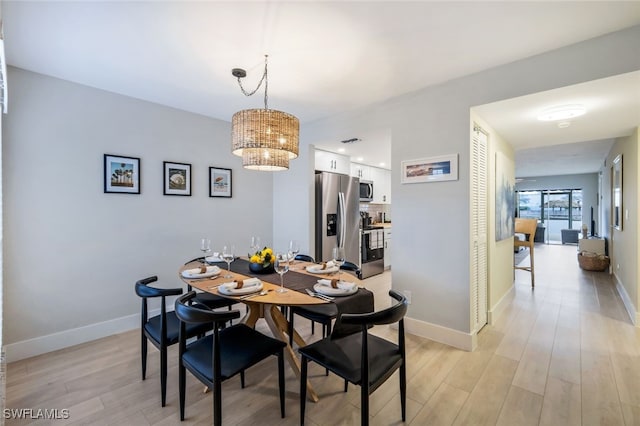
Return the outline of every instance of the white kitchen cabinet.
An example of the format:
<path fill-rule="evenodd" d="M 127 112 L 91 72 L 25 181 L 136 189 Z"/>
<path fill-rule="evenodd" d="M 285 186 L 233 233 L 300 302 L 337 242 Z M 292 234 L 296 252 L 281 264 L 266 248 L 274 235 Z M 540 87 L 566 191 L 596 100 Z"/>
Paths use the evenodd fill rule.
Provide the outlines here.
<path fill-rule="evenodd" d="M 341 155 L 326 151 L 315 149 L 315 168 L 316 170 L 350 175 L 351 169 L 351 164 L 348 156 Z"/>
<path fill-rule="evenodd" d="M 374 180 L 372 178 L 371 167 L 369 166 L 357 163 L 351 163 L 351 176 L 360 178 L 360 180 L 370 181 Z"/>
<path fill-rule="evenodd" d="M 390 260 L 391 250 L 390 252 L 391 246 L 391 227 L 389 227 L 384 229 L 384 269 L 389 269 L 391 266 Z"/>
<path fill-rule="evenodd" d="M 370 170 L 371 170 L 372 180 L 374 182 L 374 186 L 373 203 L 382 204 L 391 204 L 391 171 L 389 170 L 375 167 L 371 167 Z"/>

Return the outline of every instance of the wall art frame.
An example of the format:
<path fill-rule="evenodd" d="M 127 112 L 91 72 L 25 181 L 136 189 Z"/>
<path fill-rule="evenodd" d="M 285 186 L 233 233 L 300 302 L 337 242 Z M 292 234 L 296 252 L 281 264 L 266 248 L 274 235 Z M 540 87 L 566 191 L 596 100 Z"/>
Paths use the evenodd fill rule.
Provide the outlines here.
<path fill-rule="evenodd" d="M 104 193 L 140 194 L 141 184 L 140 173 L 141 159 L 137 157 L 133 157 L 109 154 L 104 154 Z"/>
<path fill-rule="evenodd" d="M 221 197 L 232 198 L 232 169 L 213 167 L 209 167 L 209 197 Z"/>
<path fill-rule="evenodd" d="M 164 161 L 163 164 L 163 181 L 164 195 L 191 196 L 192 185 L 191 176 L 191 164 L 187 163 L 183 163 Z"/>
<path fill-rule="evenodd" d="M 618 154 L 614 159 L 612 163 L 611 171 L 612 191 L 611 195 L 612 209 L 611 215 L 612 225 L 614 229 L 621 231 L 623 230 L 623 158 L 622 154 Z"/>
<path fill-rule="evenodd" d="M 445 155 L 411 160 L 406 160 L 401 162 L 401 184 L 458 180 L 458 154 Z"/>

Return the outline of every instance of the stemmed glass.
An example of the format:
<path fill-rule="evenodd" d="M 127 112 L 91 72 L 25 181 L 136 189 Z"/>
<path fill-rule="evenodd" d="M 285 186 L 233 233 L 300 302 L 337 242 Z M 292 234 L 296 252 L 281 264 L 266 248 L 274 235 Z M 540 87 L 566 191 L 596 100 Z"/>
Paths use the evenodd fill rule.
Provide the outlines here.
<path fill-rule="evenodd" d="M 206 264 L 206 259 L 207 255 L 211 250 L 211 240 L 207 238 L 203 238 L 201 239 L 201 243 L 200 250 L 203 252 L 203 256 L 202 264 L 206 269 L 207 262 Z"/>
<path fill-rule="evenodd" d="M 251 250 L 250 255 L 253 255 L 257 253 L 261 248 L 260 237 L 258 236 L 252 236 L 251 239 L 251 243 L 250 248 Z"/>
<path fill-rule="evenodd" d="M 283 293 L 288 291 L 284 287 L 283 280 L 283 276 L 289 269 L 289 258 L 287 253 L 277 253 L 275 259 L 275 271 L 280 275 L 281 281 L 281 287 L 276 291 L 279 293 Z"/>
<path fill-rule="evenodd" d="M 227 263 L 228 267 L 228 271 L 224 278 L 230 278 L 234 277 L 230 274 L 230 263 L 234 261 L 234 256 L 235 258 L 234 252 L 235 250 L 233 245 L 226 245 L 223 247 L 222 256 L 223 260 Z"/>
<path fill-rule="evenodd" d="M 338 265 L 339 269 L 339 281 L 342 281 L 341 276 L 341 268 L 344 264 L 346 259 L 345 258 L 345 251 L 344 247 L 339 247 L 337 246 L 333 248 L 333 257 L 334 263 Z"/>
<path fill-rule="evenodd" d="M 289 252 L 291 260 L 290 264 L 292 265 L 294 264 L 296 255 L 299 253 L 300 249 L 299 245 L 297 241 L 298 240 L 291 240 L 289 244 Z M 292 266 L 291 269 L 295 269 Z"/>

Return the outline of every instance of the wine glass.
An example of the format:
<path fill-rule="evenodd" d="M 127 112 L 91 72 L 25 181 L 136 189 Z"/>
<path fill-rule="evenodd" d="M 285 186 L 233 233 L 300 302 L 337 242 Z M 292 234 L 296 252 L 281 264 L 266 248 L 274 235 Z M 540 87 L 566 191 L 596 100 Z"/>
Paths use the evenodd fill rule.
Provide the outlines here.
<path fill-rule="evenodd" d="M 346 259 L 345 258 L 345 251 L 344 247 L 341 247 L 337 246 L 333 248 L 333 257 L 334 263 L 338 265 L 339 271 L 339 281 L 343 281 L 341 279 L 341 268 L 344 264 Z"/>
<path fill-rule="evenodd" d="M 251 250 L 250 255 L 253 255 L 257 253 L 261 248 L 260 237 L 258 236 L 252 236 L 251 239 L 251 243 L 250 248 Z"/>
<path fill-rule="evenodd" d="M 206 259 L 207 255 L 211 250 L 211 240 L 207 238 L 202 238 L 201 240 L 201 244 L 200 249 L 203 253 L 204 256 L 202 261 L 203 267 L 206 267 Z"/>
<path fill-rule="evenodd" d="M 281 281 L 281 287 L 276 291 L 279 293 L 283 293 L 288 291 L 284 288 L 283 281 L 283 276 L 289 269 L 289 258 L 287 253 L 277 253 L 275 256 L 275 271 L 280 275 Z"/>
<path fill-rule="evenodd" d="M 223 260 L 227 263 L 228 268 L 227 275 L 224 276 L 224 278 L 230 278 L 234 277 L 230 274 L 230 263 L 233 262 L 235 256 L 234 254 L 235 250 L 233 245 L 226 245 L 223 247 L 222 256 Z"/>
<path fill-rule="evenodd" d="M 300 249 L 299 244 L 297 240 L 291 240 L 289 243 L 289 252 L 291 260 L 290 264 L 292 265 L 294 264 L 296 255 L 299 253 Z M 291 269 L 295 269 L 292 266 Z"/>

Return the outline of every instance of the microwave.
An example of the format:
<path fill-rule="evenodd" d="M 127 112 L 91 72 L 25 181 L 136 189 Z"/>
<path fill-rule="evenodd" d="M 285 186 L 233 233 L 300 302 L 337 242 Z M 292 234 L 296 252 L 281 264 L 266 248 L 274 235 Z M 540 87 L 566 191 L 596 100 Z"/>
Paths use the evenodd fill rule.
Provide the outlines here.
<path fill-rule="evenodd" d="M 360 180 L 359 185 L 359 200 L 362 202 L 369 202 L 373 201 L 373 181 Z"/>

